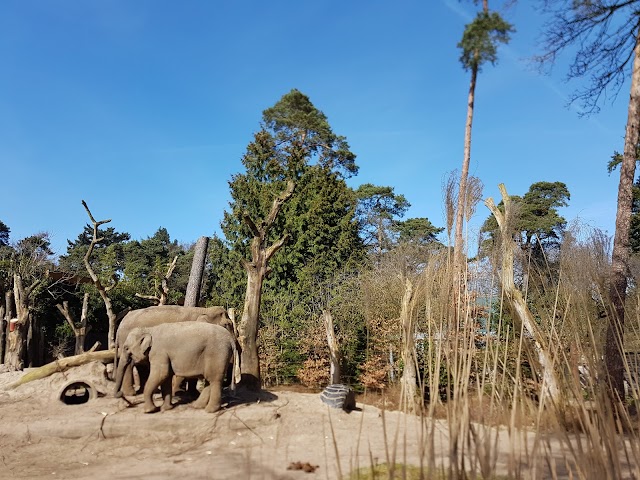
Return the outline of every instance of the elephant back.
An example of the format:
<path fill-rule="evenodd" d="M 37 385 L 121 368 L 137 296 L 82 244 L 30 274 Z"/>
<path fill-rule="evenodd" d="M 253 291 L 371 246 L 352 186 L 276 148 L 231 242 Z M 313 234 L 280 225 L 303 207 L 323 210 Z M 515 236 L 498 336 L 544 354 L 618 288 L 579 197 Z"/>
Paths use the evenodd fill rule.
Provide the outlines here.
<path fill-rule="evenodd" d="M 120 346 L 125 341 L 127 336 L 133 328 L 140 327 L 151 327 L 166 323 L 171 323 L 193 321 L 200 321 L 220 325 L 228 329 L 228 325 L 233 325 L 224 308 L 220 306 L 210 307 L 185 307 L 177 305 L 162 305 L 148 307 L 141 309 L 133 310 L 126 315 L 118 327 L 116 338 Z"/>

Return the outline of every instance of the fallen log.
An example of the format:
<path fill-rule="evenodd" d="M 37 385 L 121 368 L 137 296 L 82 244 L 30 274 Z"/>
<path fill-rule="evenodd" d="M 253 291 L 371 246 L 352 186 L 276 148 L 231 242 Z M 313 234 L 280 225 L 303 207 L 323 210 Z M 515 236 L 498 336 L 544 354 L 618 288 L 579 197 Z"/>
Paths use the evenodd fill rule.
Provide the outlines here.
<path fill-rule="evenodd" d="M 70 368 L 78 366 L 95 361 L 99 361 L 105 363 L 113 363 L 116 350 L 102 350 L 100 351 L 89 351 L 78 355 L 62 358 L 41 367 L 32 370 L 24 375 L 17 381 L 10 385 L 9 388 L 14 388 L 32 381 L 44 378 L 54 373 L 64 371 Z"/>

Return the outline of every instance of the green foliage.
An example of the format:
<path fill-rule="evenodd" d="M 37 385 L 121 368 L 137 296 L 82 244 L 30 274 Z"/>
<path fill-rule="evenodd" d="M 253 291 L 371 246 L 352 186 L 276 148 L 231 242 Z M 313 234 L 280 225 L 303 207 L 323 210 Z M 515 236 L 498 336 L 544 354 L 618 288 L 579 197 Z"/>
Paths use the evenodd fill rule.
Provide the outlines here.
<path fill-rule="evenodd" d="M 4 222 L 0 221 L 0 247 L 4 247 L 9 245 L 9 239 L 10 229 Z"/>
<path fill-rule="evenodd" d="M 214 238 L 210 250 L 209 257 L 213 266 L 208 277 L 211 298 L 225 305 L 240 309 L 244 300 L 246 277 L 241 261 L 251 261 L 250 244 L 253 235 L 243 220 L 245 214 L 258 224 L 269 215 L 274 198 L 285 190 L 288 179 L 296 183 L 294 194 L 283 206 L 270 232 L 269 244 L 286 234 L 290 235 L 288 243 L 269 261 L 270 272 L 264 283 L 261 310 L 262 328 L 269 332 L 268 343 L 261 347 L 271 365 L 282 365 L 293 376 L 303 359 L 297 346 L 299 332 L 310 318 L 315 318 L 322 306 L 316 293 L 321 285 L 333 277 L 337 271 L 355 267 L 364 261 L 364 247 L 358 234 L 355 193 L 347 186 L 344 178 L 357 173 L 355 158 L 344 138 L 333 133 L 325 115 L 312 104 L 307 96 L 295 89 L 281 98 L 274 106 L 264 111 L 262 127 L 254 136 L 242 159 L 245 172 L 233 175 L 230 183 L 231 201 L 221 225 L 225 240 Z M 264 348 L 279 348 L 277 354 Z"/>
<path fill-rule="evenodd" d="M 444 228 L 435 227 L 427 218 L 423 217 L 419 218 L 411 218 L 404 221 L 400 221 L 394 222 L 392 228 L 397 233 L 399 243 L 413 243 L 421 245 L 426 245 L 438 242 L 437 235 L 444 231 Z"/>
<path fill-rule="evenodd" d="M 510 39 L 510 34 L 515 31 L 512 25 L 505 21 L 498 13 L 481 11 L 471 23 L 466 26 L 462 40 L 458 43 L 458 47 L 462 50 L 460 60 L 464 68 L 471 71 L 479 71 L 484 63 L 489 62 L 494 66 L 497 61 L 497 48 L 500 43 L 507 44 Z"/>
<path fill-rule="evenodd" d="M 360 225 L 360 234 L 370 250 L 379 254 L 391 248 L 393 241 L 393 232 L 392 228 L 397 219 L 403 217 L 411 205 L 403 195 L 394 193 L 393 187 L 375 185 L 368 183 L 360 186 L 356 191 L 358 203 L 357 214 Z"/>
<path fill-rule="evenodd" d="M 108 278 L 114 274 L 121 274 L 124 266 L 124 253 L 122 249 L 122 244 L 130 239 L 129 233 L 117 233 L 113 227 L 109 227 L 105 229 L 97 229 L 98 237 L 104 239 L 95 245 L 93 254 L 90 259 L 90 263 L 92 267 L 98 275 L 103 274 Z M 87 271 L 83 259 L 91 243 L 93 236 L 93 227 L 89 225 L 85 225 L 82 233 L 80 233 L 75 241 L 67 240 L 67 255 L 60 255 L 59 264 L 61 270 L 71 273 L 80 274 Z"/>
<path fill-rule="evenodd" d="M 164 228 L 159 228 L 153 236 L 139 241 L 130 241 L 123 245 L 124 265 L 122 277 L 120 281 L 121 287 L 127 289 L 134 299 L 136 293 L 146 295 L 157 295 L 160 291 L 163 280 L 174 257 L 180 258 L 186 254 L 183 248 L 175 241 L 171 241 L 168 231 Z M 189 270 L 185 270 L 185 265 L 179 263 L 168 281 L 168 286 L 170 293 L 168 304 L 175 304 L 184 294 L 188 280 Z M 148 300 L 140 305 L 143 306 L 149 305 Z"/>
<path fill-rule="evenodd" d="M 558 246 L 566 227 L 566 220 L 558 213 L 557 209 L 568 205 L 570 194 L 564 182 L 538 182 L 531 185 L 529 191 L 522 197 L 510 196 L 516 212 L 515 218 L 511 219 L 510 229 L 517 238 L 521 248 L 543 254 L 542 250 Z M 488 247 L 495 242 L 498 232 L 498 228 L 495 217 L 491 215 L 485 222 L 481 230 L 482 234 L 488 234 L 489 239 L 483 242 L 482 251 L 486 253 Z M 503 209 L 502 201 L 497 208 Z"/>
<path fill-rule="evenodd" d="M 273 107 L 266 109 L 263 113 L 264 128 L 271 133 L 277 145 L 283 165 L 288 172 L 287 178 L 295 178 L 295 174 L 308 165 L 311 159 L 315 159 L 321 167 L 349 176 L 357 174 L 358 168 L 355 163 L 356 156 L 350 150 L 345 138 L 333 133 L 325 115 L 314 106 L 306 95 L 294 89 L 281 98 Z"/>

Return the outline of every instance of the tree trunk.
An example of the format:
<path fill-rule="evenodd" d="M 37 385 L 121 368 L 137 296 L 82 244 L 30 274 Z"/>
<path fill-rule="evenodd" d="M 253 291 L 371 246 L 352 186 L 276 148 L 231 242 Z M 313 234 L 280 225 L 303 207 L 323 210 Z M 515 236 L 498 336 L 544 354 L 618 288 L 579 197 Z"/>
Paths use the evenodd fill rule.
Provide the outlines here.
<path fill-rule="evenodd" d="M 620 400 L 624 400 L 624 338 L 625 306 L 627 283 L 629 252 L 629 235 L 633 198 L 633 184 L 636 166 L 638 149 L 640 113 L 640 32 L 638 32 L 636 41 L 635 54 L 632 70 L 630 94 L 622 164 L 621 164 L 616 217 L 616 224 L 613 248 L 611 270 L 611 281 L 609 294 L 612 311 L 609 317 L 609 323 L 607 327 L 604 352 L 604 364 L 612 398 Z"/>
<path fill-rule="evenodd" d="M 511 216 L 511 201 L 504 185 L 499 185 L 504 205 L 504 213 L 497 208 L 492 198 L 489 198 L 484 202 L 496 219 L 500 230 L 502 243 L 502 269 L 500 279 L 503 291 L 509 308 L 515 320 L 519 322 L 533 340 L 533 344 L 542 373 L 543 378 L 541 403 L 547 395 L 555 402 L 559 401 L 560 392 L 549 342 L 546 342 L 532 314 L 528 308 L 522 294 L 516 287 L 514 281 L 514 254 L 516 246 L 507 221 Z"/>
<path fill-rule="evenodd" d="M 251 390 L 259 390 L 261 385 L 260 376 L 260 368 L 257 342 L 259 318 L 259 310 L 261 301 L 262 287 L 265 274 L 264 272 L 265 268 L 264 263 L 259 257 L 256 265 L 245 266 L 247 273 L 247 286 L 242 319 L 239 326 L 239 340 L 241 347 L 241 383 Z"/>
<path fill-rule="evenodd" d="M 414 286 L 410 279 L 406 278 L 401 306 L 400 320 L 402 331 L 402 349 L 403 371 L 401 378 L 401 408 L 406 412 L 413 412 L 415 409 L 415 404 L 417 389 L 417 377 L 415 361 L 415 324 L 413 316 L 414 292 Z"/>
<path fill-rule="evenodd" d="M 5 348 L 6 332 L 5 327 L 6 323 L 5 318 L 5 311 L 6 307 L 3 303 L 0 307 L 0 364 L 4 363 L 4 354 Z"/>
<path fill-rule="evenodd" d="M 241 384 L 251 390 L 259 390 L 261 386 L 257 339 L 259 323 L 259 314 L 263 281 L 269 271 L 268 262 L 277 251 L 288 241 L 290 235 L 286 234 L 270 246 L 267 246 L 268 235 L 283 204 L 292 196 L 295 185 L 292 180 L 287 183 L 287 189 L 274 200 L 268 217 L 257 224 L 245 212 L 243 219 L 254 236 L 251 243 L 251 249 L 252 261 L 243 260 L 243 264 L 247 274 L 247 285 L 242 319 L 238 327 L 240 345 L 242 350 L 241 355 Z"/>
<path fill-rule="evenodd" d="M 203 236 L 198 239 L 195 248 L 194 255 L 184 303 L 184 306 L 193 307 L 198 306 L 200 298 L 202 280 L 206 262 L 207 251 L 208 247 L 209 237 Z"/>
<path fill-rule="evenodd" d="M 111 300 L 108 293 L 117 285 L 118 279 L 115 273 L 112 277 L 112 284 L 106 288 L 102 283 L 92 267 L 89 260 L 96 245 L 104 239 L 98 237 L 98 232 L 99 226 L 110 222 L 111 220 L 96 221 L 84 200 L 81 201 L 93 225 L 93 236 L 88 249 L 83 259 L 86 269 L 90 276 L 104 303 L 108 319 L 108 345 L 109 349 L 115 349 L 115 337 L 116 325 L 118 316 L 114 312 Z"/>
<path fill-rule="evenodd" d="M 4 295 L 4 308 L 3 325 L 1 337 L 2 341 L 2 345 L 0 346 L 0 350 L 2 350 L 2 356 L 0 356 L 0 363 L 7 363 L 6 359 L 6 355 L 8 350 L 9 330 L 10 326 L 10 321 L 13 317 L 13 294 L 11 290 L 7 290 Z"/>
<path fill-rule="evenodd" d="M 14 295 L 16 311 L 16 317 L 13 322 L 13 326 L 9 329 L 7 350 L 5 364 L 11 369 L 18 370 L 22 370 L 27 360 L 27 336 L 29 331 L 30 313 L 30 296 L 40 281 L 38 280 L 28 287 L 24 287 L 20 274 L 14 274 Z"/>
<path fill-rule="evenodd" d="M 78 328 L 68 307 L 68 302 L 64 301 L 62 305 L 58 304 L 56 306 L 67 322 L 74 334 L 75 338 L 75 342 L 74 355 L 79 355 L 84 353 L 84 345 L 87 333 L 91 330 L 91 326 L 87 327 L 87 323 L 88 303 L 89 293 L 85 293 L 83 299 L 82 309 L 80 322 L 80 326 Z"/>
<path fill-rule="evenodd" d="M 331 312 L 328 310 L 323 310 L 322 315 L 327 337 L 330 357 L 330 373 L 329 384 L 337 384 L 341 383 L 340 352 L 339 346 L 335 334 L 332 316 Z"/>
<path fill-rule="evenodd" d="M 100 351 L 92 351 L 86 352 L 80 355 L 62 358 L 23 375 L 18 381 L 10 385 L 11 389 L 34 380 L 44 378 L 54 373 L 64 371 L 70 368 L 82 365 L 94 361 L 100 361 L 104 363 L 112 363 L 115 354 L 114 350 L 104 350 Z"/>
<path fill-rule="evenodd" d="M 24 365 L 24 361 L 26 349 L 27 324 L 20 322 L 16 319 L 12 319 L 10 322 L 10 327 L 7 339 L 7 349 L 5 357 L 5 363 L 7 367 L 12 370 L 22 370 Z"/>
<path fill-rule="evenodd" d="M 39 328 L 37 324 L 37 320 L 31 316 L 28 324 L 26 344 L 27 346 L 26 358 L 26 362 L 29 368 L 33 368 L 36 364 L 35 360 L 37 356 L 38 342 L 38 334 Z"/>
<path fill-rule="evenodd" d="M 471 71 L 471 77 L 468 95 L 468 105 L 465 128 L 463 161 L 461 170 L 457 203 L 454 242 L 454 293 L 457 295 L 460 289 L 464 275 L 464 252 L 463 223 L 467 199 L 467 183 L 468 179 L 471 149 L 472 130 L 476 84 L 477 78 L 478 68 L 474 67 Z"/>

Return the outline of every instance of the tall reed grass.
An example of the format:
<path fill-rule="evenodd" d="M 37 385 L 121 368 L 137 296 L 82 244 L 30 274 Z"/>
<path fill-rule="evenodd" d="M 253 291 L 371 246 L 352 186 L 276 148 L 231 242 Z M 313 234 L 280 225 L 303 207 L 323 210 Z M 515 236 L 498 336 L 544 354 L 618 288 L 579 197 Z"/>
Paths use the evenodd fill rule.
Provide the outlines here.
<path fill-rule="evenodd" d="M 419 373 L 417 398 L 404 398 L 400 408 L 420 417 L 421 430 L 418 465 L 406 465 L 396 433 L 389 433 L 389 453 L 383 466 L 371 464 L 354 470 L 344 478 L 523 479 L 564 478 L 597 480 L 640 479 L 640 439 L 638 365 L 636 354 L 640 355 L 640 291 L 634 281 L 628 295 L 626 327 L 621 343 L 627 353 L 625 369 L 628 380 L 625 398 L 613 401 L 608 393 L 603 361 L 604 332 L 608 318 L 607 282 L 609 247 L 606 238 L 597 231 L 583 235 L 575 228 L 566 237 L 561 249 L 536 262 L 522 250 L 516 260 L 516 281 L 544 336 L 543 346 L 553 361 L 553 374 L 558 386 L 558 394 L 551 395 L 527 331 L 512 318 L 509 306 L 501 294 L 496 258 L 487 258 L 469 265 L 465 290 L 451 293 L 452 277 L 446 256 L 433 255 L 416 271 L 413 281 L 421 297 L 415 301 L 415 365 Z M 447 433 L 444 437 L 436 432 L 443 424 Z"/>

